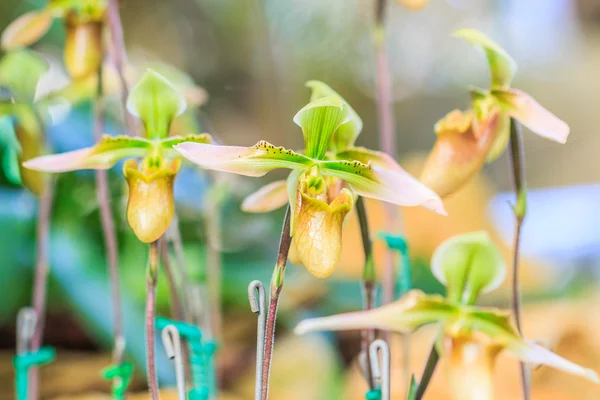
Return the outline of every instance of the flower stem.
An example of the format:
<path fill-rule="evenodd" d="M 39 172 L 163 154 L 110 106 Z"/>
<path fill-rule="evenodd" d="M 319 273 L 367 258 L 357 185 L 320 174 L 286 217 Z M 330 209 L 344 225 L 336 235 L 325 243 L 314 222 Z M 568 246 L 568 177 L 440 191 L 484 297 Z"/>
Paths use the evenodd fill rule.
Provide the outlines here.
<path fill-rule="evenodd" d="M 521 297 L 519 275 L 520 245 L 523 221 L 526 215 L 527 204 L 527 193 L 525 177 L 525 164 L 524 149 L 521 129 L 519 124 L 516 120 L 511 118 L 510 133 L 510 162 L 513 179 L 513 185 L 516 198 L 516 203 L 513 208 L 515 219 L 515 233 L 513 249 L 513 268 L 512 291 L 512 308 L 518 332 L 522 335 L 521 312 Z M 524 400 L 529 400 L 530 396 L 530 385 L 527 367 L 522 361 L 520 365 L 521 373 L 522 387 Z"/>
<path fill-rule="evenodd" d="M 125 338 L 123 332 L 123 321 L 121 305 L 120 283 L 119 274 L 117 240 L 113 215 L 110 206 L 110 195 L 108 181 L 108 174 L 106 170 L 97 170 L 95 176 L 96 180 L 97 198 L 99 205 L 106 255 L 111 291 L 113 323 L 113 365 L 120 365 L 123 361 L 125 346 Z M 103 132 L 103 127 L 104 111 L 102 102 L 103 94 L 102 78 L 103 72 L 102 65 L 98 70 L 98 77 L 96 97 L 93 110 L 94 114 L 94 138 L 97 142 L 101 140 Z M 113 385 L 120 385 L 119 381 L 115 380 Z"/>
<path fill-rule="evenodd" d="M 156 370 L 155 351 L 155 324 L 156 302 L 156 290 L 158 274 L 158 241 L 150 243 L 147 271 L 147 293 L 146 316 L 146 334 L 147 356 L 147 368 L 149 392 L 152 400 L 159 400 L 159 393 Z"/>
<path fill-rule="evenodd" d="M 167 239 L 160 242 L 160 258 L 168 283 L 170 295 L 170 302 L 173 318 L 179 321 L 186 321 L 186 316 L 180 294 L 180 291 L 175 278 L 173 268 L 169 256 Z"/>
<path fill-rule="evenodd" d="M 429 355 L 420 381 L 418 385 L 417 394 L 416 392 L 415 400 L 421 400 L 424 395 L 433 375 L 439 360 L 439 355 L 436 348 L 435 343 L 432 347 Z"/>
<path fill-rule="evenodd" d="M 356 207 L 361 234 L 365 259 L 362 281 L 363 309 L 368 310 L 374 308 L 375 296 L 375 285 L 376 277 L 373 259 L 372 248 L 372 244 L 369 231 L 368 220 L 366 209 L 363 198 L 359 196 L 356 203 Z M 372 329 L 364 329 L 361 334 L 361 351 L 367 355 L 366 370 L 367 380 L 370 390 L 374 389 L 373 373 L 371 367 L 369 349 L 370 343 L 375 339 L 375 331 Z"/>
<path fill-rule="evenodd" d="M 208 201 L 208 212 L 206 215 L 206 225 L 205 223 L 207 241 L 206 266 L 206 279 L 210 304 L 208 320 L 212 329 L 213 338 L 217 340 L 221 337 L 222 323 L 221 296 L 222 273 L 221 262 L 221 252 L 222 245 L 221 238 L 222 234 L 221 227 L 221 216 L 220 212 L 221 205 L 218 196 L 211 196 Z M 216 174 L 212 177 L 216 180 Z"/>
<path fill-rule="evenodd" d="M 46 309 L 47 285 L 49 270 L 49 229 L 54 192 L 54 180 L 49 175 L 46 179 L 45 185 L 39 201 L 39 206 L 37 226 L 36 257 L 33 296 L 32 301 L 37 318 L 37 322 L 31 342 L 31 352 L 36 352 L 40 348 L 43 336 L 45 321 Z M 36 367 L 30 369 L 29 380 L 29 387 L 28 392 L 33 399 L 39 398 L 39 373 Z"/>
<path fill-rule="evenodd" d="M 266 326 L 264 354 L 262 369 L 262 383 L 261 400 L 268 400 L 268 391 L 270 372 L 275 336 L 275 326 L 279 301 L 279 297 L 283 288 L 284 281 L 285 269 L 287 264 L 288 254 L 291 242 L 290 229 L 290 217 L 291 211 L 288 205 L 284 219 L 279 248 L 278 255 L 271 282 L 270 299 Z"/>

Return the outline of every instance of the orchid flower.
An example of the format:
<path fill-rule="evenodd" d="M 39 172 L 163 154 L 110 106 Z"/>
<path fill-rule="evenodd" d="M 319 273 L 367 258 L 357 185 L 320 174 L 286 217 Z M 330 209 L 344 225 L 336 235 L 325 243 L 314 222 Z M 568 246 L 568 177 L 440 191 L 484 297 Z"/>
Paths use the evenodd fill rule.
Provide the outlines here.
<path fill-rule="evenodd" d="M 569 134 L 569 126 L 543 107 L 527 93 L 510 87 L 517 68 L 515 62 L 508 53 L 481 32 L 471 29 L 462 29 L 453 34 L 482 49 L 487 57 L 491 78 L 491 86 L 487 90 L 476 88 L 472 89 L 472 98 L 471 107 L 468 111 L 453 110 L 435 125 L 437 139 L 427 161 L 420 179 L 442 197 L 452 194 L 480 171 L 485 162 L 492 162 L 502 154 L 508 145 L 510 133 L 510 118 L 515 119 L 540 136 L 559 143 L 565 143 Z"/>
<path fill-rule="evenodd" d="M 28 50 L 16 50 L 8 53 L 0 61 L 0 87 L 6 90 L 6 95 L 0 101 L 0 128 L 4 153 L 2 163 L 3 169 L 10 181 L 16 184 L 22 184 L 35 194 L 40 195 L 44 186 L 44 179 L 42 174 L 21 167 L 21 162 L 38 156 L 44 153 L 44 130 L 38 105 L 35 101 L 35 95 L 40 77 L 47 71 L 48 66 L 45 60 Z"/>
<path fill-rule="evenodd" d="M 262 141 L 251 147 L 222 146 L 198 143 L 184 143 L 174 146 L 176 150 L 189 160 L 204 168 L 259 178 L 272 170 L 283 168 L 292 170 L 287 180 L 270 184 L 249 197 L 243 204 L 244 209 L 250 211 L 271 211 L 289 202 L 291 212 L 291 234 L 295 252 L 290 257 L 302 264 L 315 276 L 324 278 L 332 273 L 340 257 L 342 221 L 353 206 L 354 198 L 352 193 L 404 206 L 423 206 L 439 213 L 445 213 L 442 203 L 437 195 L 407 173 L 390 157 L 382 153 L 353 146 L 362 128 L 362 120 L 343 98 L 322 82 L 311 81 L 306 85 L 312 89 L 311 101 L 297 113 L 293 120 L 303 131 L 306 153 L 297 152 Z"/>
<path fill-rule="evenodd" d="M 154 71 L 149 70 L 131 90 L 127 104 L 129 112 L 140 119 L 145 127 L 146 137 L 112 136 L 106 135 L 95 146 L 61 154 L 44 156 L 25 162 L 24 166 L 30 169 L 55 173 L 89 169 L 109 169 L 122 159 L 129 158 L 124 164 L 123 173 L 129 185 L 129 196 L 127 208 L 127 219 L 136 236 L 143 242 L 150 243 L 161 237 L 170 224 L 174 214 L 173 183 L 182 161 L 173 149 L 174 145 L 184 142 L 207 143 L 212 138 L 207 134 L 168 137 L 172 121 L 186 109 L 185 99 L 166 79 Z M 130 158 L 143 158 L 140 163 Z"/>
<path fill-rule="evenodd" d="M 83 78 L 96 72 L 102 61 L 102 38 L 103 22 L 107 7 L 107 0 L 50 0 L 46 7 L 41 10 L 31 11 L 21 16 L 10 24 L 2 34 L 1 42 L 3 49 L 12 49 L 29 46 L 38 40 L 47 33 L 54 19 L 59 18 L 63 20 L 66 30 L 66 38 L 64 54 L 65 64 L 70 75 L 75 79 Z"/>
<path fill-rule="evenodd" d="M 332 330 L 379 329 L 403 333 L 408 333 L 428 324 L 441 324 L 441 335 L 438 345 L 440 353 L 447 360 L 450 391 L 456 400 L 492 400 L 493 387 L 492 382 L 494 362 L 502 349 L 524 362 L 551 366 L 562 371 L 581 376 L 597 383 L 599 379 L 597 373 L 573 363 L 531 341 L 523 339 L 511 324 L 508 313 L 498 309 L 478 307 L 473 305 L 480 294 L 493 290 L 501 284 L 506 273 L 506 267 L 499 251 L 485 232 L 475 232 L 451 238 L 438 247 L 432 258 L 432 269 L 434 274 L 447 288 L 447 297 L 425 294 L 418 290 L 412 290 L 397 301 L 372 310 L 350 313 L 302 321 L 294 330 L 298 334 L 314 331 Z"/>

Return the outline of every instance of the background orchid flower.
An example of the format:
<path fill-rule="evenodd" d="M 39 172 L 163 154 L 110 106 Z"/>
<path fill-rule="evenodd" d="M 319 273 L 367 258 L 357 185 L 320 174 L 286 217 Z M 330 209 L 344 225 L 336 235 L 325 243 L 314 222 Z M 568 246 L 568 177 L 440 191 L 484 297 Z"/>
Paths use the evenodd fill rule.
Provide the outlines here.
<path fill-rule="evenodd" d="M 48 70 L 48 65 L 43 59 L 31 51 L 22 49 L 9 52 L 0 60 L 0 86 L 4 91 L 0 100 L 0 134 L 3 150 L 2 166 L 6 175 L 12 183 L 22 184 L 37 195 L 41 195 L 44 185 L 44 176 L 38 172 L 26 169 L 21 166 L 21 162 L 42 155 L 45 150 L 45 143 L 42 111 L 38 109 L 38 104 L 34 103 L 36 91 L 40 77 Z"/>
<path fill-rule="evenodd" d="M 464 112 L 457 110 L 452 111 L 436 124 L 435 130 L 437 139 L 427 161 L 421 176 L 421 181 L 443 197 L 453 193 L 480 171 L 485 162 L 492 162 L 502 154 L 508 145 L 510 130 L 510 118 L 514 118 L 538 135 L 560 143 L 565 143 L 569 134 L 569 128 L 567 124 L 552 114 L 525 92 L 509 87 L 517 69 L 515 62 L 508 53 L 481 32 L 471 29 L 462 29 L 455 32 L 455 36 L 466 40 L 482 49 L 487 57 L 491 80 L 490 88 L 486 90 L 477 88 L 472 89 L 471 108 Z"/>
<path fill-rule="evenodd" d="M 286 182 L 273 183 L 253 194 L 244 203 L 243 208 L 252 211 L 269 211 L 289 202 L 292 213 L 291 226 L 294 248 L 290 257 L 301 263 L 316 277 L 326 277 L 332 273 L 340 257 L 341 243 L 341 227 L 345 216 L 353 207 L 353 197 L 348 188 L 359 195 L 406 206 L 421 205 L 436 212 L 444 213 L 443 205 L 438 196 L 407 173 L 390 158 L 381 153 L 353 146 L 362 126 L 362 122 L 354 110 L 335 92 L 322 82 L 311 81 L 307 84 L 312 90 L 311 101 L 296 114 L 293 120 L 302 129 L 306 149 L 304 154 L 262 141 L 251 147 L 221 146 L 197 143 L 183 143 L 174 147 L 186 158 L 204 168 L 256 177 L 262 176 L 273 169 L 286 168 L 292 170 Z M 346 184 L 348 189 L 342 189 L 337 182 Z"/>
<path fill-rule="evenodd" d="M 568 361 L 536 343 L 523 339 L 511 324 L 508 313 L 498 309 L 478 307 L 471 305 L 480 293 L 494 289 L 501 284 L 506 272 L 504 262 L 498 250 L 485 232 L 476 232 L 451 238 L 439 246 L 432 259 L 432 268 L 436 277 L 447 286 L 449 296 L 445 298 L 439 295 L 428 295 L 418 290 L 412 290 L 396 302 L 375 309 L 301 321 L 295 331 L 299 334 L 313 331 L 332 330 L 349 330 L 371 328 L 407 333 L 429 324 L 440 324 L 442 329 L 438 349 L 447 362 L 451 392 L 457 400 L 487 400 L 492 398 L 492 374 L 496 357 L 503 349 L 526 363 L 547 365 L 572 374 L 578 375 L 598 383 L 600 379 L 595 372 Z"/>
<path fill-rule="evenodd" d="M 104 135 L 101 141 L 94 146 L 61 154 L 43 156 L 25 162 L 24 166 L 30 169 L 49 172 L 64 172 L 87 169 L 109 169 L 123 158 L 143 158 L 139 164 L 134 160 L 128 160 L 124 165 L 123 172 L 130 188 L 127 209 L 127 220 L 141 242 L 152 242 L 158 239 L 167 229 L 174 215 L 173 182 L 180 167 L 180 160 L 177 153 L 173 150 L 173 145 L 184 142 L 206 143 L 211 141 L 210 135 L 206 134 L 168 137 L 169 129 L 175 117 L 182 113 L 186 107 L 185 99 L 165 78 L 149 69 L 129 94 L 128 103 L 128 111 L 139 118 L 145 127 L 146 137 L 112 136 Z"/>
<path fill-rule="evenodd" d="M 64 53 L 65 65 L 70 75 L 76 79 L 82 78 L 96 72 L 102 61 L 102 38 L 103 22 L 107 6 L 107 0 L 50 0 L 45 8 L 24 14 L 10 24 L 2 34 L 1 42 L 4 49 L 12 49 L 29 46 L 38 40 L 47 33 L 54 19 L 59 18 L 64 22 L 66 30 L 66 39 Z"/>

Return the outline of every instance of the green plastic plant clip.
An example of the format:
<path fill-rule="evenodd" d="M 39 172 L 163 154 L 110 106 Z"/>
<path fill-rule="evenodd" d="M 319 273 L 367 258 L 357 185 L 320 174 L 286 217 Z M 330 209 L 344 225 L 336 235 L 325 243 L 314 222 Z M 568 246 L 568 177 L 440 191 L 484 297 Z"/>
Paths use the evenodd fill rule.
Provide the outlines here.
<path fill-rule="evenodd" d="M 178 331 L 181 337 L 188 341 L 189 347 L 192 378 L 192 388 L 188 393 L 189 400 L 207 400 L 216 397 L 216 378 L 214 362 L 214 355 L 217 349 L 217 344 L 213 341 L 202 342 L 202 332 L 197 326 L 179 321 L 175 321 L 162 317 L 157 317 L 155 321 L 156 328 L 160 330 L 169 325 L 173 325 Z"/>
<path fill-rule="evenodd" d="M 397 277 L 395 291 L 395 298 L 400 298 L 407 292 L 413 288 L 412 279 L 412 270 L 410 260 L 409 247 L 407 242 L 403 236 L 402 236 L 383 233 L 378 236 L 385 241 L 389 249 L 398 251 L 400 254 L 400 263 L 397 269 Z"/>
<path fill-rule="evenodd" d="M 18 400 L 28 400 L 28 374 L 31 367 L 47 364 L 54 360 L 55 356 L 55 349 L 48 346 L 40 348 L 37 352 L 26 352 L 16 355 L 13 361 L 13 364 L 16 371 L 16 392 Z"/>
<path fill-rule="evenodd" d="M 125 362 L 119 365 L 113 365 L 106 368 L 102 371 L 103 378 L 107 380 L 112 380 L 113 384 L 112 389 L 112 395 L 115 400 L 124 400 L 128 387 L 131 382 L 134 368 L 132 364 L 128 362 Z"/>
<path fill-rule="evenodd" d="M 375 390 L 371 390 L 366 393 L 365 398 L 367 400 L 381 400 L 381 390 L 379 389 L 373 389 Z"/>

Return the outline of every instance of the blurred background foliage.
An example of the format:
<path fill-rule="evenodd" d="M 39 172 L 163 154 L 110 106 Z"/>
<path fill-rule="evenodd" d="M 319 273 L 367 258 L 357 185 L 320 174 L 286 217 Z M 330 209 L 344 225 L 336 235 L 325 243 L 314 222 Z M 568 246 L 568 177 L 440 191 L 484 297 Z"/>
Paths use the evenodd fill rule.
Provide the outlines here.
<path fill-rule="evenodd" d="M 493 37 L 512 54 L 520 66 L 515 85 L 527 91 L 572 126 L 570 141 L 563 147 L 526 134 L 527 177 L 531 188 L 559 187 L 550 198 L 543 189 L 532 197 L 532 221 L 525 226 L 525 298 L 539 307 L 556 308 L 572 321 L 593 303 L 593 282 L 597 275 L 599 224 L 585 230 L 579 224 L 598 220 L 597 204 L 600 199 L 599 114 L 595 109 L 600 100 L 599 4 L 593 0 L 432 0 L 424 10 L 414 13 L 390 1 L 387 28 L 400 163 L 417 175 L 424 155 L 435 139 L 432 127 L 447 111 L 468 106 L 467 84 L 485 85 L 487 69 L 484 60 L 467 45 L 451 37 L 450 32 L 465 26 L 478 28 Z M 366 124 L 358 144 L 377 147 L 372 37 L 372 0 L 124 0 L 121 9 L 130 62 L 136 66 L 161 61 L 187 72 L 208 94 L 208 100 L 181 129 L 211 132 L 223 144 L 251 145 L 262 139 L 294 149 L 303 145 L 300 129 L 292 123 L 293 114 L 308 101 L 308 90 L 302 85 L 309 79 L 324 80 L 351 102 Z M 210 251 L 222 253 L 222 346 L 218 357 L 222 388 L 234 398 L 252 397 L 255 319 L 248 306 L 246 287 L 252 279 L 270 280 L 283 212 L 250 216 L 239 211 L 240 200 L 256 188 L 278 176 L 277 172 L 259 180 L 207 174 L 186 165 L 178 177 L 175 189 L 189 275 L 197 282 L 205 282 Z M 51 232 L 51 275 L 46 343 L 59 348 L 58 362 L 43 370 L 43 398 L 108 391 L 108 384 L 100 379 L 99 369 L 108 364 L 111 326 L 108 283 L 93 172 L 65 173 L 58 178 Z M 274 363 L 273 399 L 359 399 L 364 388 L 353 361 L 358 349 L 358 334 L 316 335 L 300 339 L 289 335 L 289 330 L 302 317 L 358 309 L 361 304 L 359 281 L 363 259 L 355 214 L 345 225 L 343 258 L 333 278 L 317 281 L 302 269 L 291 265 L 286 280 Z M 428 271 L 428 259 L 436 245 L 453 234 L 487 228 L 509 256 L 511 231 L 506 197 L 494 198 L 496 193 L 511 189 L 506 163 L 498 162 L 486 168 L 485 174 L 446 202 L 450 216 L 443 219 L 424 210 L 404 210 L 399 225 L 411 241 L 416 286 L 430 292 L 442 289 Z M 0 388 L 12 387 L 11 361 L 16 312 L 30 302 L 35 248 L 36 198 L 2 176 L 0 180 L 0 343 Z M 112 205 L 117 225 L 129 355 L 138 365 L 137 389 L 143 388 L 143 318 L 146 248 L 135 239 L 124 218 L 126 188 L 118 165 L 110 173 Z M 525 333 L 549 338 L 564 347 L 565 355 L 593 367 L 600 366 L 600 357 L 586 363 L 585 352 L 600 353 L 599 327 L 577 323 L 557 327 L 556 316 L 540 311 L 531 323 L 525 318 Z M 55 106 L 47 138 L 56 153 L 92 144 L 90 103 L 71 108 Z M 53 65 L 39 88 L 40 95 L 68 83 L 60 61 L 65 33 L 58 22 L 35 48 Z M 579 392 L 562 390 L 574 381 L 562 376 L 563 386 L 557 386 L 550 371 L 534 374 L 535 399 L 597 398 L 599 392 L 577 382 Z M 0 4 L 0 29 L 24 12 L 41 7 L 43 0 L 3 0 Z M 411 368 L 419 372 L 430 342 L 426 334 L 414 338 Z M 517 392 L 516 363 L 507 365 L 506 379 L 501 398 Z M 169 315 L 169 297 L 164 275 L 159 278 L 158 313 Z M 368 203 L 373 233 L 380 232 L 384 219 L 380 204 Z M 173 383 L 173 376 L 164 353 L 159 351 L 161 383 Z M 109 133 L 122 132 L 117 109 L 106 127 Z M 506 307 L 507 290 L 485 302 Z M 210 217 L 220 221 L 220 232 L 208 228 Z M 401 399 L 402 379 L 394 379 L 394 391 Z M 443 378 L 435 377 L 432 392 L 443 385 Z M 381 261 L 382 243 L 376 242 L 376 259 Z M 395 362 L 400 359 L 401 346 L 393 346 Z M 549 241 L 561 249 L 534 246 Z M 1 390 L 0 399 L 13 397 L 9 391 Z M 576 191 L 573 185 L 586 185 L 587 191 Z"/>

